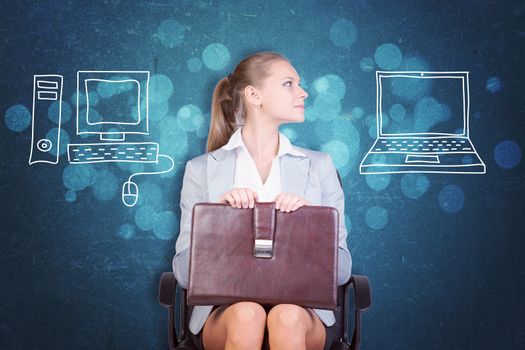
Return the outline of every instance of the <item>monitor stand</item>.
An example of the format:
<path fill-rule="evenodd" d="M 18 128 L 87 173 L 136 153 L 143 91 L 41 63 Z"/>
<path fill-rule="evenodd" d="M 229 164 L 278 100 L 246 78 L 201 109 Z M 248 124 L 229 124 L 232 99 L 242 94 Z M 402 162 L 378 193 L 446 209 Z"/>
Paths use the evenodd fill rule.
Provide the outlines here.
<path fill-rule="evenodd" d="M 123 133 L 101 133 L 100 136 L 100 140 L 103 141 L 124 141 L 125 139 L 125 134 Z"/>

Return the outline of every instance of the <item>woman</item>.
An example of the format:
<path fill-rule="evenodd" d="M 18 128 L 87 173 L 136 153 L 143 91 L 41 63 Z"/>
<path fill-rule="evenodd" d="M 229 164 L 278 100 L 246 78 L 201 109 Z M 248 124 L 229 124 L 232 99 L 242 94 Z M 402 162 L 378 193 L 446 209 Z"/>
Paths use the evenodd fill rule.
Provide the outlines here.
<path fill-rule="evenodd" d="M 286 123 L 304 122 L 304 101 L 308 95 L 301 87 L 298 74 L 286 58 L 276 52 L 260 52 L 246 58 L 238 64 L 233 73 L 221 80 L 214 90 L 211 115 L 211 122 L 206 153 L 187 162 L 181 192 L 181 229 L 176 244 L 176 254 L 173 260 L 175 277 L 184 288 L 188 286 L 189 264 L 189 249 L 192 207 L 199 202 L 220 202 L 227 203 L 236 208 L 253 208 L 255 201 L 265 202 L 274 201 L 278 210 L 290 212 L 308 204 L 332 206 L 339 211 L 338 285 L 344 284 L 350 277 L 351 259 L 346 242 L 347 234 L 344 221 L 344 196 L 332 160 L 328 154 L 293 146 L 283 133 L 279 133 L 279 125 Z M 335 321 L 333 312 L 329 310 L 313 310 L 290 304 L 280 304 L 270 308 L 253 302 L 240 302 L 230 305 L 193 307 L 189 327 L 197 346 L 207 350 L 220 349 L 260 349 L 266 329 L 271 349 L 327 349 L 333 341 L 331 332 Z"/>

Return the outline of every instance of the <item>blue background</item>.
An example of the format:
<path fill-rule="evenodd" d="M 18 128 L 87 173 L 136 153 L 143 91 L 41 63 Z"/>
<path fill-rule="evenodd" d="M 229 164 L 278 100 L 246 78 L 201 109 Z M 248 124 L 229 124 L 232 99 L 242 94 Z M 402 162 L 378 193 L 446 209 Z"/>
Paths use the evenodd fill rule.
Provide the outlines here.
<path fill-rule="evenodd" d="M 264 2 L 186 1 L 112 2 L 42 1 L 0 5 L 0 94 L 2 163 L 0 169 L 1 270 L 0 347 L 6 349 L 167 349 L 165 311 L 156 303 L 157 287 L 161 273 L 170 270 L 180 219 L 179 199 L 185 162 L 205 151 L 212 91 L 217 81 L 229 73 L 243 57 L 260 50 L 276 50 L 290 58 L 309 93 L 305 123 L 284 125 L 282 129 L 295 144 L 331 153 L 344 182 L 349 247 L 354 261 L 353 273 L 369 276 L 373 290 L 373 308 L 364 315 L 362 349 L 525 349 L 524 284 L 524 170 L 523 63 L 525 33 L 524 4 L 518 1 L 330 1 Z M 150 135 L 130 140 L 159 141 L 162 152 L 175 158 L 175 169 L 170 173 L 136 178 L 141 194 L 137 207 L 125 208 L 120 199 L 120 187 L 131 173 L 149 168 L 142 165 L 93 164 L 88 166 L 70 165 L 62 148 L 59 164 L 29 164 L 33 78 L 34 74 L 59 74 L 64 76 L 62 142 L 97 142 L 94 138 L 82 138 L 75 134 L 76 104 L 76 72 L 80 70 L 150 70 L 152 77 L 150 83 Z M 486 175 L 360 175 L 358 165 L 375 139 L 375 70 L 470 70 L 471 138 L 487 168 Z M 49 130 L 58 125 L 48 118 Z"/>

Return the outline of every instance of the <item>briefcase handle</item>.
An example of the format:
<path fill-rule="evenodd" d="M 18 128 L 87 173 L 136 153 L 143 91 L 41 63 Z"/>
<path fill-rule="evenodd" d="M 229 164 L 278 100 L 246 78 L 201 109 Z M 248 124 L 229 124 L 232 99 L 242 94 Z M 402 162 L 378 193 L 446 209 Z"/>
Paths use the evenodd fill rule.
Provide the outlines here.
<path fill-rule="evenodd" d="M 273 258 L 273 248 L 275 232 L 275 214 L 276 216 L 275 202 L 255 202 L 254 209 L 254 247 L 253 249 L 254 257 L 259 258 Z"/>

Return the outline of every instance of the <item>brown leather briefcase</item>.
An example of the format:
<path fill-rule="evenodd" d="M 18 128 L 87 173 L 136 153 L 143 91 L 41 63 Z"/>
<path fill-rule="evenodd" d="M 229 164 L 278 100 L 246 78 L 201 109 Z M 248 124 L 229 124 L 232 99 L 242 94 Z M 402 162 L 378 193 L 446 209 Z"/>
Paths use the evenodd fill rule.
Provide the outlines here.
<path fill-rule="evenodd" d="M 337 282 L 338 211 L 334 208 L 322 206 L 304 206 L 295 211 L 287 213 L 275 209 L 275 202 L 256 202 L 254 209 L 233 208 L 230 204 L 218 203 L 197 203 L 193 208 L 191 239 L 188 303 L 192 305 L 212 305 L 229 304 L 241 301 L 252 301 L 264 304 L 292 303 L 306 307 L 336 309 Z"/>

